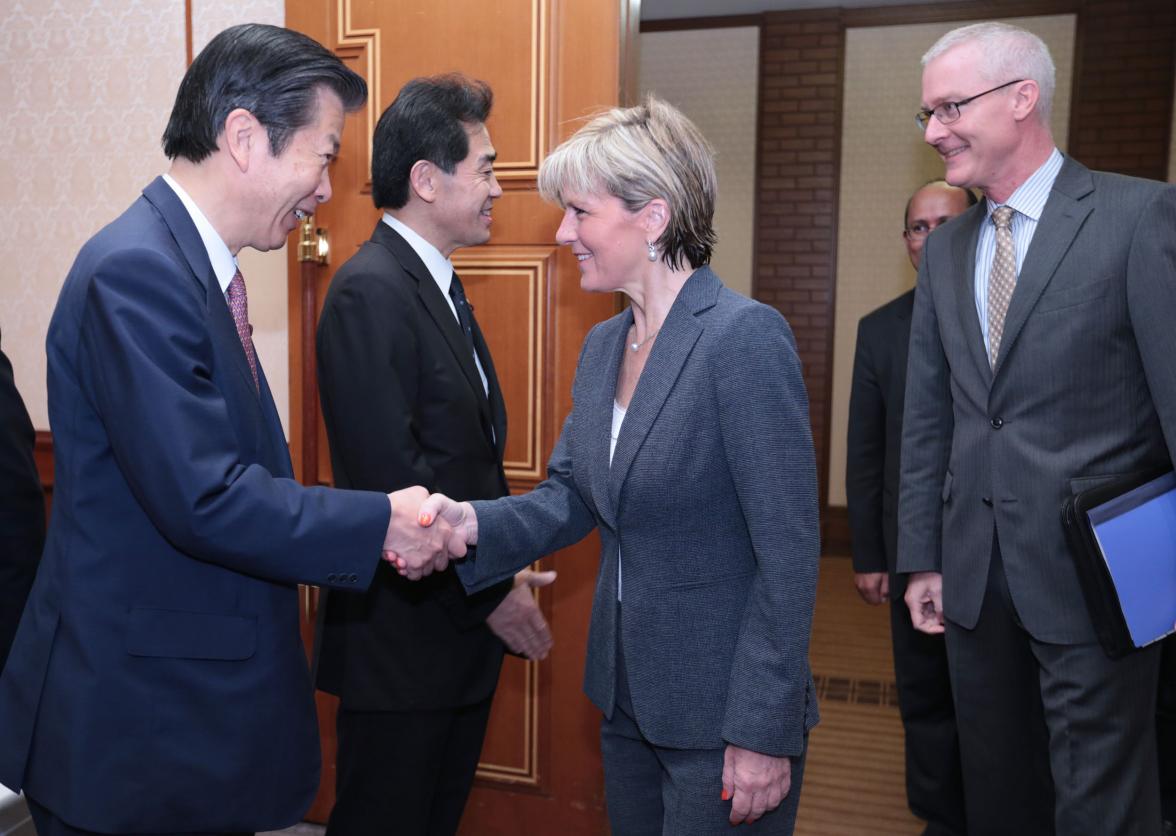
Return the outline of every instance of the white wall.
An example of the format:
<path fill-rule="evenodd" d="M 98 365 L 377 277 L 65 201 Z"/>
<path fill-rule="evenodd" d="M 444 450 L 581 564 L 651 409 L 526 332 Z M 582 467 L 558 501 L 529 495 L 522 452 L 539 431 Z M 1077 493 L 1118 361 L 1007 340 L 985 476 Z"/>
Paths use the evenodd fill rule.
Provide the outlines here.
<path fill-rule="evenodd" d="M 715 228 L 719 238 L 711 265 L 728 287 L 750 296 L 752 272 L 758 60 L 758 27 L 736 27 L 709 30 L 688 30 L 645 33 L 640 36 L 640 87 L 642 95 L 652 92 L 683 110 L 715 148 L 719 189 L 715 215 Z"/>
<path fill-rule="evenodd" d="M 0 202 L 0 227 L 16 245 L 0 273 L 0 331 L 3 349 L 13 363 L 15 378 L 36 428 L 49 429 L 46 395 L 44 339 L 57 295 L 78 248 L 95 232 L 123 211 L 151 179 L 168 168 L 159 143 L 185 64 L 185 12 L 183 0 L 44 0 L 38 3 L 11 0 L 0 5 L 0 143 L 0 182 L 6 183 L 6 199 Z M 284 420 L 288 411 L 285 263 L 281 254 L 241 259 L 249 278 L 251 315 L 259 354 L 269 377 Z M 249 21 L 280 23 L 284 20 L 284 0 L 193 0 L 194 40 L 196 50 L 227 24 Z"/>

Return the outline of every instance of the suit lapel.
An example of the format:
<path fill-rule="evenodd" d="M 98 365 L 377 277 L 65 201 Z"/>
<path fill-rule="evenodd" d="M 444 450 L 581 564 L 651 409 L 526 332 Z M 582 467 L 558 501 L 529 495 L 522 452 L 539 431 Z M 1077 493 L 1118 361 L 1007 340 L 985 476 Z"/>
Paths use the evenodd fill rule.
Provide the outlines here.
<path fill-rule="evenodd" d="M 253 377 L 233 318 L 215 275 L 212 275 L 206 284 L 208 291 L 208 318 L 210 335 L 224 350 L 225 355 L 231 357 L 233 365 L 246 383 L 256 402 L 259 396 L 259 388 L 255 387 Z M 260 381 L 260 360 L 258 360 L 259 376 Z"/>
<path fill-rule="evenodd" d="M 695 271 L 682 288 L 659 332 L 630 402 L 612 460 L 609 479 L 609 507 L 615 513 L 619 505 L 621 490 L 633 461 L 653 425 L 703 330 L 696 314 L 713 306 L 722 284 L 710 269 L 704 266 Z"/>
<path fill-rule="evenodd" d="M 268 430 L 267 435 L 270 446 L 269 468 L 275 476 L 294 479 L 294 474 L 288 445 L 268 382 L 259 359 L 258 364 L 258 372 L 260 392 L 259 403 Z"/>
<path fill-rule="evenodd" d="M 255 404 L 258 393 L 230 311 L 209 260 L 207 250 L 186 208 L 175 191 L 159 176 L 144 191 L 144 195 L 160 214 L 189 265 L 193 278 L 203 291 L 205 296 L 210 337 L 218 346 L 218 356 L 230 357 L 232 364 L 247 383 Z"/>
<path fill-rule="evenodd" d="M 1028 317 L 1093 208 L 1093 202 L 1084 203 L 1079 200 L 1093 190 L 1093 182 L 1087 169 L 1068 158 L 1059 173 L 1044 208 L 1023 263 L 1007 312 L 1000 350 L 993 374 L 998 374 L 1009 356 Z"/>
<path fill-rule="evenodd" d="M 584 370 L 590 377 L 585 386 L 589 394 L 582 408 L 576 410 L 577 419 L 582 414 L 588 425 L 583 430 L 577 429 L 576 436 L 588 439 L 591 446 L 591 489 L 595 504 L 606 526 L 616 530 L 615 508 L 608 497 L 611 471 L 609 452 L 613 410 L 616 394 L 616 384 L 625 347 L 625 337 L 634 320 L 631 308 L 604 325 L 600 339 L 605 351 L 604 365 L 598 375 L 589 365 Z"/>
<path fill-rule="evenodd" d="M 953 236 L 951 243 L 952 273 L 954 278 L 957 309 L 961 330 L 977 372 L 987 384 L 991 382 L 992 373 L 987 354 L 975 299 L 975 260 L 981 224 L 988 218 L 982 201 L 952 230 Z"/>
<path fill-rule="evenodd" d="M 500 463 L 504 455 L 506 434 L 506 414 L 504 400 L 489 349 L 476 319 L 472 318 L 473 339 L 487 379 L 488 396 L 478 403 L 486 402 L 487 410 L 482 410 L 484 428 L 487 432 L 487 438 L 494 448 Z"/>
<path fill-rule="evenodd" d="M 404 268 L 417 282 L 419 298 L 445 340 L 464 376 L 479 398 L 480 407 L 484 413 L 483 418 L 486 425 L 490 424 L 491 418 L 484 388 L 475 363 L 459 324 L 444 295 L 420 258 L 408 243 L 386 223 L 379 221 L 371 239 L 390 250 Z"/>

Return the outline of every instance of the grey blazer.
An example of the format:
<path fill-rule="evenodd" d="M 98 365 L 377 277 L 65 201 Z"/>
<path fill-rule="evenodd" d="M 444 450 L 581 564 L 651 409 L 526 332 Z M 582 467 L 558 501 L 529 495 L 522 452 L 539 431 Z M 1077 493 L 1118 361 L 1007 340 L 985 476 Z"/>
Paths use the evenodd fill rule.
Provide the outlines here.
<path fill-rule="evenodd" d="M 913 316 L 904 422 L 899 515 L 899 571 L 942 571 L 945 616 L 967 629 L 976 625 L 985 590 L 993 533 L 997 532 L 1010 594 L 1026 629 L 1039 641 L 1062 643 L 1094 642 L 1094 634 L 1059 520 L 1062 501 L 1071 492 L 1168 461 L 1176 440 L 1176 186 L 1092 171 L 1067 158 L 1053 187 L 1022 268 L 1006 319 L 1001 354 L 993 371 L 987 361 L 973 294 L 975 249 L 986 208 L 983 202 L 931 236 L 924 251 Z"/>
<path fill-rule="evenodd" d="M 818 721 L 808 655 L 819 549 L 815 468 L 805 390 L 792 333 L 777 311 L 727 290 L 710 268 L 702 267 L 686 281 L 663 324 L 628 409 L 610 468 L 609 441 L 616 380 L 633 314 L 628 310 L 594 327 L 584 342 L 573 389 L 574 405 L 548 465 L 548 478 L 529 494 L 473 503 L 480 524 L 476 556 L 456 569 L 469 590 L 478 589 L 509 576 L 534 559 L 574 543 L 599 526 L 603 549 L 591 621 L 585 680 L 585 693 L 609 717 L 614 707 L 616 644 L 622 642 L 636 719 L 644 735 L 656 745 L 679 748 L 721 748 L 726 742 L 776 756 L 801 754 L 806 732 Z M 617 551 L 623 552 L 623 626 L 618 637 Z"/>

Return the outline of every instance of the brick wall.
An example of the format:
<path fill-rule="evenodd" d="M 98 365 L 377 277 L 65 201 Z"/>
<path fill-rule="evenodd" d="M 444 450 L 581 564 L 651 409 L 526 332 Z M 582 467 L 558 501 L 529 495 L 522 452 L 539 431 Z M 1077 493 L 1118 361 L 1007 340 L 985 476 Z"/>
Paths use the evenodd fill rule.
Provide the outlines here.
<path fill-rule="evenodd" d="M 753 296 L 775 307 L 787 318 L 796 337 L 809 398 L 823 504 L 827 469 L 835 267 L 838 176 L 844 35 L 838 9 L 810 12 L 768 13 L 763 16 L 761 39 L 759 137 Z"/>
<path fill-rule="evenodd" d="M 761 19 L 759 137 L 753 296 L 781 311 L 790 322 L 796 336 L 809 394 L 813 434 L 818 458 L 823 541 L 831 552 L 843 551 L 849 543 L 844 510 L 826 507 L 832 368 L 832 335 L 835 292 L 841 101 L 845 25 L 883 25 L 958 19 L 960 25 L 977 20 L 1021 14 L 1078 13 L 1069 152 L 1088 166 L 1162 180 L 1166 178 L 1176 56 L 1176 5 L 1170 0 L 987 0 L 975 3 L 852 10 L 828 9 L 764 14 Z"/>
<path fill-rule="evenodd" d="M 1089 167 L 1162 180 L 1166 179 L 1174 74 L 1176 70 L 1176 4 L 1170 0 L 1088 0 L 1082 4 L 1078 22 L 1075 83 L 1070 135 L 1070 153 Z"/>

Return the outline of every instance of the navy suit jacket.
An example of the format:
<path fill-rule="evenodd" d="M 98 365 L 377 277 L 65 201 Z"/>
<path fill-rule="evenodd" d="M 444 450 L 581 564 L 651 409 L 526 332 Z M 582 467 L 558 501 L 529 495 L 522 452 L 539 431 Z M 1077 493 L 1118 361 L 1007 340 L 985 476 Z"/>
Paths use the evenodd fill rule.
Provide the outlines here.
<path fill-rule="evenodd" d="M 362 589 L 374 574 L 390 514 L 384 495 L 303 487 L 294 481 L 281 426 L 263 373 L 257 392 L 226 304 L 195 226 L 173 190 L 158 178 L 128 210 L 84 246 L 65 282 L 47 334 L 49 409 L 57 459 L 54 506 L 45 552 L 0 685 L 0 782 L 27 793 L 74 827 L 106 832 L 261 831 L 294 824 L 310 805 L 320 777 L 317 726 L 307 661 L 300 641 L 297 582 Z"/>
<path fill-rule="evenodd" d="M 791 330 L 777 311 L 727 290 L 710 268 L 702 267 L 686 281 L 663 324 L 630 403 L 610 466 L 610 426 L 618 373 L 633 316 L 630 309 L 594 327 L 584 342 L 573 389 L 574 406 L 548 464 L 548 478 L 529 494 L 473 503 L 480 527 L 476 557 L 457 566 L 466 588 L 477 589 L 508 576 L 533 560 L 580 540 L 595 526 L 602 538 L 601 562 L 591 621 L 585 680 L 587 696 L 609 717 L 615 704 L 617 643 L 622 644 L 636 720 L 645 737 L 658 746 L 711 750 L 730 743 L 775 756 L 799 755 L 817 715 L 808 655 L 819 551 L 815 467 L 805 388 Z M 618 635 L 618 564 L 622 562 L 623 621 Z"/>

